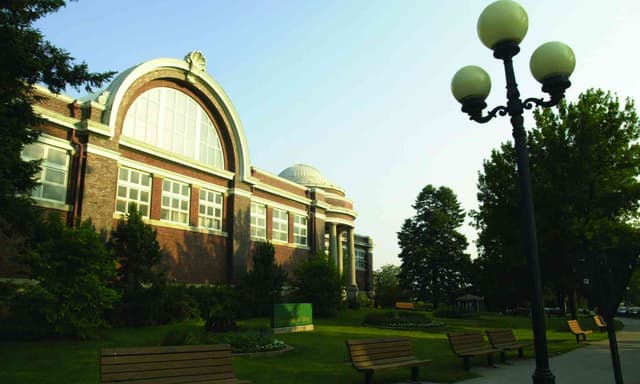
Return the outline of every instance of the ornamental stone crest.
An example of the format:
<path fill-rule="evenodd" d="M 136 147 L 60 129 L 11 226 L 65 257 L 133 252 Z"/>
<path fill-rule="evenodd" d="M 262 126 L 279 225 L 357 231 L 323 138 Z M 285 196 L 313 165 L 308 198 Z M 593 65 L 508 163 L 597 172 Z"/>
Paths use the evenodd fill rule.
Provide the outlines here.
<path fill-rule="evenodd" d="M 186 74 L 186 78 L 188 82 L 195 83 L 195 77 L 198 72 L 205 72 L 206 59 L 203 54 L 199 51 L 192 51 L 186 55 L 184 59 L 189 65 L 189 69 Z"/>

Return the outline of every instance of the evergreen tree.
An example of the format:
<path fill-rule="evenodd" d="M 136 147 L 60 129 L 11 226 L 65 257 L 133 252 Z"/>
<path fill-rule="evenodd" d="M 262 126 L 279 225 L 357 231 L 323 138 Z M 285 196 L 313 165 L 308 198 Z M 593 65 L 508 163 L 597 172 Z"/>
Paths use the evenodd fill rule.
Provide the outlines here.
<path fill-rule="evenodd" d="M 142 220 L 142 215 L 135 205 L 131 205 L 126 216 L 118 221 L 118 225 L 111 233 L 111 237 L 108 244 L 113 251 L 118 265 L 117 275 L 115 285 L 122 298 L 119 308 L 115 311 L 115 322 L 133 326 L 148 325 L 158 323 L 166 281 L 166 276 L 161 265 L 163 253 L 156 237 L 156 231 Z"/>
<path fill-rule="evenodd" d="M 4 1 L 0 6 L 0 48 L 3 58 L 0 62 L 0 238 L 12 238 L 33 228 L 34 215 L 30 199 L 25 198 L 35 186 L 35 176 L 39 170 L 39 162 L 26 162 L 21 159 L 21 152 L 25 144 L 34 143 L 38 136 L 38 131 L 33 129 L 43 122 L 33 109 L 33 105 L 38 101 L 34 93 L 34 85 L 40 83 L 47 85 L 52 92 L 58 93 L 67 86 L 78 88 L 84 85 L 87 92 L 111 78 L 113 73 L 91 73 L 85 63 L 76 64 L 68 52 L 51 44 L 33 25 L 38 19 L 58 10 L 66 4 L 64 0 L 22 0 L 20 1 Z"/>
<path fill-rule="evenodd" d="M 287 280 L 287 274 L 280 265 L 275 262 L 275 247 L 270 243 L 259 243 L 257 246 L 253 255 L 253 269 L 247 273 L 240 287 L 241 295 L 244 305 L 248 310 L 252 316 L 264 316 L 272 313 L 273 304 L 280 302 L 282 288 Z"/>
<path fill-rule="evenodd" d="M 463 224 L 465 215 L 455 195 L 451 189 L 443 186 L 437 189 L 431 185 L 427 185 L 419 194 L 413 206 L 417 213 L 411 218 L 406 219 L 398 236 L 401 252 L 399 256 L 402 262 L 401 266 L 400 281 L 401 286 L 419 299 L 432 302 L 435 309 L 441 303 L 450 303 L 466 284 L 470 263 L 469 255 L 464 252 L 468 244 L 465 236 L 456 230 Z"/>

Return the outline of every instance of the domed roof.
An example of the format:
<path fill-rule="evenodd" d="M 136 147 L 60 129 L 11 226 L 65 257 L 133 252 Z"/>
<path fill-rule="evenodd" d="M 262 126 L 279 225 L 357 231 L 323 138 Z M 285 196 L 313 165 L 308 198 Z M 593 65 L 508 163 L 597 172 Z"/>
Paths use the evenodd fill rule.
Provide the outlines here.
<path fill-rule="evenodd" d="M 303 164 L 296 164 L 280 172 L 279 176 L 293 182 L 309 187 L 313 186 L 328 187 L 334 187 L 334 185 L 330 182 L 315 168 L 311 166 Z"/>

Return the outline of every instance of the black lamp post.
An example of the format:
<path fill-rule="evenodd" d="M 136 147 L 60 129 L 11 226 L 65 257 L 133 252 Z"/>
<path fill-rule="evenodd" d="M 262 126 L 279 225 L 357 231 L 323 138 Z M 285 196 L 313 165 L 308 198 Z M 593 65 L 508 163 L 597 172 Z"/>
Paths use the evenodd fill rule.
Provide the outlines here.
<path fill-rule="evenodd" d="M 525 11 L 519 4 L 509 0 L 499 0 L 486 7 L 479 18 L 477 28 L 480 39 L 484 45 L 493 50 L 494 57 L 503 61 L 506 79 L 507 97 L 507 106 L 499 106 L 482 115 L 486 105 L 485 100 L 489 93 L 491 86 L 489 75 L 481 68 L 476 66 L 463 67 L 454 75 L 451 86 L 454 96 L 462 105 L 462 111 L 468 114 L 472 120 L 485 124 L 498 114 L 502 116 L 509 115 L 512 126 L 519 181 L 524 237 L 526 241 L 526 253 L 533 286 L 533 296 L 531 300 L 531 311 L 536 362 L 536 368 L 532 376 L 534 384 L 554 384 L 556 379 L 549 368 L 541 280 L 537 244 L 535 221 L 530 179 L 526 134 L 523 124 L 523 111 L 537 106 L 550 107 L 557 105 L 570 85 L 569 77 L 575 66 L 575 57 L 571 48 L 560 42 L 548 42 L 536 49 L 531 58 L 530 65 L 533 76 L 542 83 L 542 90 L 550 95 L 549 101 L 538 98 L 529 98 L 521 101 L 515 77 L 512 59 L 520 51 L 519 44 L 526 34 L 528 27 L 528 17 Z"/>

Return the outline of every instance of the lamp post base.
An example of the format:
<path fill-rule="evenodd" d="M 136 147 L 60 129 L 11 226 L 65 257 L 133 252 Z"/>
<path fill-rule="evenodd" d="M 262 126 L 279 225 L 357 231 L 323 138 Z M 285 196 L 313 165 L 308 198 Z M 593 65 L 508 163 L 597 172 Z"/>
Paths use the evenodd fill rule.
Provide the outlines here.
<path fill-rule="evenodd" d="M 536 369 L 533 374 L 532 376 L 533 382 L 535 384 L 555 384 L 555 377 L 549 369 Z"/>

